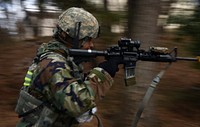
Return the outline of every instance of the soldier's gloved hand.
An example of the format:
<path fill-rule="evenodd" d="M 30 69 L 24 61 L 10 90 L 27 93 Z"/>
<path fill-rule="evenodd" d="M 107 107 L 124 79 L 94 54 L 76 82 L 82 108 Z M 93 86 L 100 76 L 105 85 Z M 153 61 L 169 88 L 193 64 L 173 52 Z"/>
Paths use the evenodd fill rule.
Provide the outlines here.
<path fill-rule="evenodd" d="M 99 64 L 98 67 L 102 68 L 109 73 L 111 77 L 114 77 L 117 71 L 118 73 L 119 70 L 118 65 L 121 64 L 123 63 L 121 62 L 123 62 L 121 57 L 114 57 L 110 58 L 110 59 Z"/>

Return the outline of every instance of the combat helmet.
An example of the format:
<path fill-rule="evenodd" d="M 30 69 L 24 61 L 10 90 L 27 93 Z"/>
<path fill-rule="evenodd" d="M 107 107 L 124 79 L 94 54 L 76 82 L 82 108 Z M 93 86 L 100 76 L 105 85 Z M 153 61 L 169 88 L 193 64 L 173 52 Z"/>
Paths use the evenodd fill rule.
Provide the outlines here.
<path fill-rule="evenodd" d="M 99 33 L 99 24 L 96 18 L 90 13 L 82 8 L 72 7 L 62 13 L 59 17 L 57 24 L 60 29 L 65 32 L 72 38 L 78 38 L 78 40 L 80 40 L 86 38 L 97 38 Z"/>

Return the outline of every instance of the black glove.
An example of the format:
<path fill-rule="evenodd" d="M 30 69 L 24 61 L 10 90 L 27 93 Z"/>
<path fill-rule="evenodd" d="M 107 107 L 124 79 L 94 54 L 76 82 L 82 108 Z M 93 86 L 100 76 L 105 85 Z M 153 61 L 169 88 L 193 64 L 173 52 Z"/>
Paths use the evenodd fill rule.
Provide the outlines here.
<path fill-rule="evenodd" d="M 122 63 L 122 58 L 120 57 L 112 57 L 114 58 L 110 58 L 110 59 L 99 64 L 98 67 L 102 68 L 109 73 L 111 77 L 114 77 L 117 71 L 118 73 L 119 70 L 118 65 Z"/>

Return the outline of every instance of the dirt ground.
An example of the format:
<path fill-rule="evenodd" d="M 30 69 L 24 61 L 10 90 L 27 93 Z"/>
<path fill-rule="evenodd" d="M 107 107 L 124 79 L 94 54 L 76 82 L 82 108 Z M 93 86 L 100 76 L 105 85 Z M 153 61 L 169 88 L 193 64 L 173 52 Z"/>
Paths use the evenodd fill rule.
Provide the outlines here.
<path fill-rule="evenodd" d="M 191 62 L 176 62 L 169 68 L 158 86 L 155 91 L 149 103 L 148 107 L 146 107 L 138 124 L 138 127 L 200 127 L 200 71 L 191 67 L 192 66 Z M 0 113 L 0 127 L 14 127 L 18 119 L 18 118 L 14 111 L 20 88 L 23 82 L 24 77 L 28 66 L 31 62 L 36 52 L 37 47 L 43 42 L 47 42 L 50 38 L 43 38 L 39 40 L 28 40 L 24 42 L 6 43 L 0 44 Z M 115 78 L 115 83 L 111 90 L 106 97 L 102 102 L 98 104 L 98 114 L 101 118 L 103 122 L 105 127 L 130 127 L 132 122 L 135 117 L 135 114 L 142 99 L 148 87 L 134 86 L 125 87 L 123 83 L 123 71 L 121 68 Z M 91 122 L 80 126 L 87 127 L 92 127 L 97 123 L 95 119 Z M 142 88 L 142 93 L 137 91 L 141 91 Z"/>

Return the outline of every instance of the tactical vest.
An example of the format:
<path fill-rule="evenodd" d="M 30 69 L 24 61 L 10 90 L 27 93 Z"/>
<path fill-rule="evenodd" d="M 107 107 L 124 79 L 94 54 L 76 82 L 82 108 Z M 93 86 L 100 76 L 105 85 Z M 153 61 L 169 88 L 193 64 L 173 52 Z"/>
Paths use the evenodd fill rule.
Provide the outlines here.
<path fill-rule="evenodd" d="M 57 51 L 61 50 L 63 52 L 67 54 L 67 49 L 63 45 L 58 42 L 54 41 L 53 41 L 49 44 L 43 44 L 38 50 L 37 56 L 34 60 L 32 64 L 29 68 L 25 77 L 23 86 L 21 90 L 20 91 L 20 95 L 15 110 L 22 119 L 18 125 L 16 126 L 19 127 L 27 127 L 31 126 L 36 127 L 53 127 L 51 126 L 60 127 L 71 127 L 72 124 L 76 124 L 77 122 L 75 119 L 61 112 L 53 105 L 54 103 L 49 102 L 48 98 L 47 101 L 42 101 L 38 99 L 30 94 L 29 93 L 30 87 L 33 82 L 33 73 L 37 66 L 39 62 L 46 58 L 46 57 L 51 55 L 57 57 L 61 57 L 67 61 L 74 72 L 74 76 L 81 83 L 83 78 L 80 74 L 80 68 L 73 63 L 69 57 L 65 57 L 59 53 L 53 51 Z M 59 120 L 59 122 L 55 121 Z"/>

